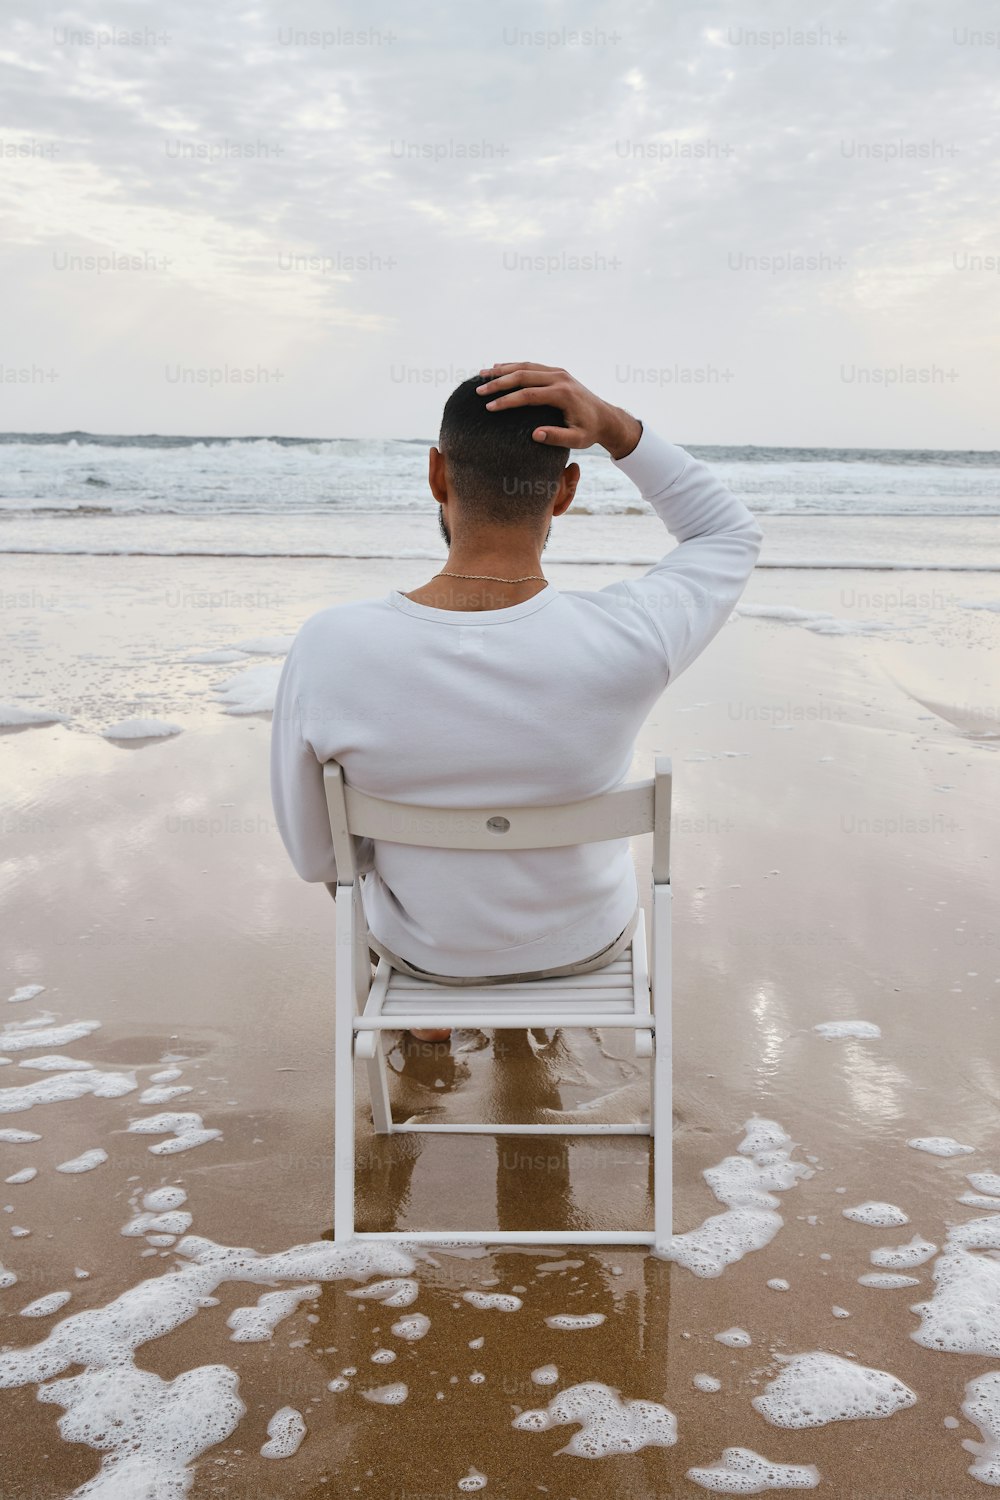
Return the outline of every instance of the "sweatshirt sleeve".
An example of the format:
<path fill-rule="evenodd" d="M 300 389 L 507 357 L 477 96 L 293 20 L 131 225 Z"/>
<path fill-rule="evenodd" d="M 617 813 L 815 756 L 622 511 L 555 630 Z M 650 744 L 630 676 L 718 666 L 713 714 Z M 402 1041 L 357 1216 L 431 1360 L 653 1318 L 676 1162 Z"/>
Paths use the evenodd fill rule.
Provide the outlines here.
<path fill-rule="evenodd" d="M 327 652 L 319 650 L 319 668 L 312 659 L 316 648 L 309 628 L 304 627 L 294 642 L 283 667 L 276 694 L 271 733 L 270 766 L 271 797 L 279 834 L 297 873 L 306 881 L 335 885 L 338 878 L 323 777 L 323 764 L 305 732 L 309 717 L 317 711 L 318 695 L 311 683 L 317 670 L 322 671 Z M 375 869 L 374 844 L 372 838 L 353 836 L 356 876 L 362 877 Z M 324 723 L 329 721 L 326 706 L 320 710 Z"/>
<path fill-rule="evenodd" d="M 286 658 L 277 689 L 271 731 L 270 770 L 271 797 L 279 833 L 297 873 L 307 881 L 335 883 L 338 878 L 326 802 L 322 765 L 303 733 L 303 712 L 301 659 L 304 649 L 301 632 Z"/>
<path fill-rule="evenodd" d="M 763 538 L 762 530 L 749 510 L 704 463 L 645 427 L 634 452 L 614 462 L 649 502 L 679 544 L 640 578 L 609 585 L 607 592 L 623 593 L 642 610 L 665 656 L 669 682 L 690 665 L 726 622 L 742 593 L 757 560 Z"/>

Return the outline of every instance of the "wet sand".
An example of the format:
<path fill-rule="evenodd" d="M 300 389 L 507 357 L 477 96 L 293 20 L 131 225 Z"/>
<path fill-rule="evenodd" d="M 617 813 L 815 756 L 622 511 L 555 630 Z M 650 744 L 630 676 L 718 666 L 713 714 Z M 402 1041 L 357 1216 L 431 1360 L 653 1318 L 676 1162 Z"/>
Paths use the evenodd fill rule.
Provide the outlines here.
<path fill-rule="evenodd" d="M 779 1122 L 812 1174 L 778 1195 L 783 1225 L 771 1242 L 710 1279 L 633 1249 L 419 1253 L 416 1302 L 400 1311 L 351 1294 L 358 1282 L 301 1276 L 319 1287 L 262 1342 L 232 1342 L 229 1314 L 295 1279 L 222 1281 L 214 1303 L 136 1348 L 135 1365 L 169 1380 L 201 1365 L 234 1369 L 247 1415 L 194 1463 L 192 1497 L 452 1497 L 472 1469 L 487 1478 L 487 1497 L 707 1494 L 685 1475 L 739 1445 L 779 1462 L 818 1466 L 821 1493 L 881 1500 L 981 1495 L 964 1442 L 981 1434 L 960 1412 L 966 1382 L 1000 1366 L 1000 1354 L 939 1353 L 913 1341 L 936 1261 L 910 1271 L 920 1284 L 888 1291 L 859 1285 L 872 1249 L 924 1236 L 940 1248 L 948 1229 L 986 1211 L 958 1204 L 967 1172 L 1000 1172 L 997 861 L 998 614 L 957 603 L 997 597 L 989 575 L 770 572 L 753 578 L 746 603 L 787 604 L 892 629 L 830 636 L 775 618 L 737 618 L 660 702 L 640 736 L 634 773 L 648 774 L 655 751 L 671 752 L 675 765 L 676 1231 L 689 1231 L 722 1209 L 701 1174 L 735 1153 L 753 1116 Z M 89 1035 L 41 1049 L 136 1077 L 136 1091 L 5 1112 L 0 1127 L 40 1132 L 38 1142 L 0 1143 L 5 1178 L 30 1165 L 38 1176 L 5 1188 L 0 1259 L 19 1279 L 1 1292 L 5 1349 L 29 1349 L 72 1313 L 105 1307 L 129 1288 L 193 1263 L 189 1253 L 120 1232 L 149 1190 L 176 1183 L 186 1190 L 191 1235 L 268 1254 L 332 1237 L 332 902 L 294 877 L 274 830 L 267 793 L 267 716 L 226 717 L 209 686 L 269 655 L 226 666 L 184 663 L 184 655 L 249 637 L 284 635 L 320 604 L 416 586 L 427 564 L 8 557 L 10 687 L 73 717 L 75 723 L 0 735 L 4 804 L 2 1023 L 99 1021 Z M 363 1227 L 573 1228 L 649 1222 L 647 1151 L 643 1140 L 372 1137 L 358 1080 Z M 390 1057 L 396 1117 L 550 1121 L 600 1100 L 587 1118 L 640 1118 L 647 1076 L 619 1034 L 513 1033 L 457 1036 L 449 1050 L 401 1040 Z M 772 1425 L 751 1405 L 788 1355 L 823 1349 L 894 1374 L 919 1400 L 889 1417 L 790 1430 Z M 512 1418 L 587 1380 L 666 1406 L 677 1417 L 678 1443 L 595 1460 L 560 1453 L 577 1429 L 515 1430 Z M 100 1453 L 59 1433 L 62 1406 L 37 1399 L 37 1381 L 6 1390 L 0 1457 L 6 1495 L 57 1500 L 99 1473 Z M 162 1109 L 195 1111 L 222 1136 L 174 1156 L 156 1156 L 127 1123 Z M 124 749 L 92 731 L 139 713 L 181 724 L 179 737 Z M 294 1457 L 261 1458 L 269 1418 L 285 1405 L 302 1412 L 308 1433 Z M 899 1229 L 847 1221 L 842 1209 L 872 1198 L 901 1206 L 911 1222 Z M 165 1105 L 139 1105 L 151 1075 L 176 1066 L 190 1092 Z M 550 566 L 556 587 L 601 586 L 623 570 Z M 816 1023 L 860 1019 L 880 1026 L 881 1039 L 822 1039 Z M 461 1298 L 476 1287 L 521 1297 L 519 1310 L 477 1309 Z M 58 1076 L 21 1067 L 28 1049 L 0 1069 L 0 1090 Z M 974 1152 L 940 1159 L 905 1142 L 950 1135 Z M 49 1317 L 16 1316 L 29 1301 L 62 1288 L 73 1297 Z M 547 1327 L 546 1316 L 603 1312 L 601 1325 L 571 1332 Z M 407 1343 L 390 1326 L 415 1311 L 431 1319 L 426 1337 Z M 402 1405 L 374 1405 L 360 1393 L 401 1380 L 409 1387 Z M 54 1167 L 96 1146 L 109 1160 L 77 1176 Z M 726 1348 L 712 1336 L 736 1324 L 752 1336 L 749 1348 Z M 648 839 L 634 845 L 642 889 L 648 884 Z M 44 993 L 7 1006 L 5 995 L 36 982 Z M 559 1383 L 543 1388 L 530 1373 L 554 1363 Z M 701 1371 L 722 1381 L 715 1394 L 691 1386 Z"/>

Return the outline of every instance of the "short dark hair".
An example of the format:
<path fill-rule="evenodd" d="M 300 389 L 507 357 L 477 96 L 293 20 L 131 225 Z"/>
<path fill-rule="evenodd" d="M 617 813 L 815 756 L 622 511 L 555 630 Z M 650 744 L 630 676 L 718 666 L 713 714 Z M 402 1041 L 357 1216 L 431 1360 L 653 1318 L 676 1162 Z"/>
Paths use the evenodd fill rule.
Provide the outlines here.
<path fill-rule="evenodd" d="M 443 410 L 439 443 L 446 462 L 448 476 L 464 515 L 490 524 L 515 525 L 542 521 L 548 510 L 571 451 L 567 448 L 533 440 L 531 434 L 538 426 L 567 426 L 562 410 L 548 405 L 528 405 L 489 412 L 485 406 L 491 395 L 476 395 L 476 387 L 484 383 L 482 376 L 463 381 L 450 395 Z"/>

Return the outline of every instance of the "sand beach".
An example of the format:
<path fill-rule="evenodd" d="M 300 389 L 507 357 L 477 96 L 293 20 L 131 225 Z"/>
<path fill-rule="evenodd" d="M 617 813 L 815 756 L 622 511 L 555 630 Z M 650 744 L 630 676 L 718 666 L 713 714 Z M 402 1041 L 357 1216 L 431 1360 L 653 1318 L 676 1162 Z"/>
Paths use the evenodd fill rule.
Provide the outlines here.
<path fill-rule="evenodd" d="M 7 702 L 64 714 L 66 722 L 5 730 L 0 1154 L 4 1170 L 3 1474 L 17 1500 L 136 1494 L 154 1469 L 166 1495 L 435 1497 L 479 1490 L 496 1497 L 750 1493 L 757 1481 L 873 1500 L 975 1496 L 1000 1479 L 999 1284 L 997 800 L 997 586 L 991 572 L 760 569 L 722 636 L 659 702 L 637 743 L 636 776 L 668 751 L 675 769 L 676 1051 L 676 1246 L 667 1260 L 632 1250 L 370 1250 L 349 1258 L 332 1250 L 332 905 L 325 890 L 298 882 L 279 843 L 267 794 L 268 691 L 297 623 L 323 604 L 415 587 L 431 569 L 423 560 L 48 555 L 5 558 Z M 644 1140 L 372 1137 L 359 1078 L 360 1220 L 367 1228 L 605 1226 L 647 1221 L 648 1162 Z M 620 1034 L 457 1033 L 449 1050 L 398 1038 L 390 1057 L 396 1118 L 540 1121 L 640 1117 L 648 1098 L 644 1069 Z M 749 1202 L 764 1216 L 766 1244 L 712 1266 L 703 1226 Z M 628 568 L 553 562 L 545 570 L 557 588 L 601 587 Z M 108 740 L 100 728 L 139 717 L 178 728 L 160 739 Z M 649 884 L 647 840 L 635 842 L 640 886 Z"/>

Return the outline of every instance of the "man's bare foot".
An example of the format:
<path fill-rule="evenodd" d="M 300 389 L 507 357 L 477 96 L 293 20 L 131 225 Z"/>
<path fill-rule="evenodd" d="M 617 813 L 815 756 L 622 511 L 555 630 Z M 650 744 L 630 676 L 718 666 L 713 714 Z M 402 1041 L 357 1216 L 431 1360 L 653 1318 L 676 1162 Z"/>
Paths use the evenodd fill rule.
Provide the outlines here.
<path fill-rule="evenodd" d="M 451 1028 L 437 1028 L 433 1029 L 411 1029 L 409 1034 L 419 1041 L 440 1042 L 448 1041 L 451 1036 Z"/>

